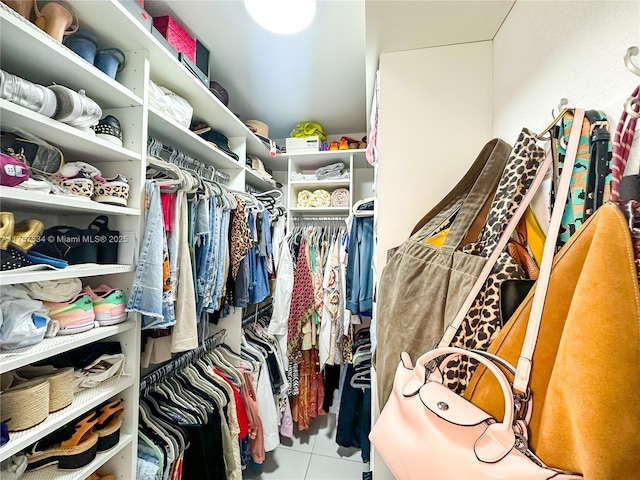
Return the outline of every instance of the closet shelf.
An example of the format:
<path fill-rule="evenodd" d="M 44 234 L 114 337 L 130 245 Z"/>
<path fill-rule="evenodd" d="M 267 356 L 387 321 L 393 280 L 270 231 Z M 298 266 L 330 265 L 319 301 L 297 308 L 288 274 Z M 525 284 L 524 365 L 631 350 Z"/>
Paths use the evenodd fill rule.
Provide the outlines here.
<path fill-rule="evenodd" d="M 185 127 L 168 118 L 156 109 L 150 106 L 149 109 L 149 134 L 166 145 L 174 147 L 180 151 L 195 158 L 201 162 L 212 165 L 218 169 L 241 169 L 242 165 L 237 161 L 228 155 Z"/>
<path fill-rule="evenodd" d="M 75 394 L 71 405 L 57 412 L 50 413 L 45 421 L 34 427 L 20 432 L 10 432 L 10 441 L 0 448 L 0 461 L 4 461 L 12 455 L 24 449 L 39 439 L 63 426 L 89 410 L 114 396 L 133 385 L 134 377 L 130 375 L 122 375 L 122 376 L 110 379 L 104 382 L 97 387 L 79 392 Z"/>
<path fill-rule="evenodd" d="M 245 177 L 245 183 L 261 191 L 266 191 L 271 190 L 277 188 L 277 187 L 267 182 L 255 173 L 252 169 L 245 165 L 246 176 Z"/>
<path fill-rule="evenodd" d="M 137 323 L 130 319 L 117 325 L 94 328 L 88 331 L 76 334 L 63 336 L 58 336 L 51 338 L 46 338 L 40 343 L 26 347 L 12 350 L 0 351 L 0 371 L 5 372 L 66 352 L 84 345 L 92 343 L 132 329 Z"/>
<path fill-rule="evenodd" d="M 348 216 L 350 209 L 349 207 L 293 207 L 289 209 L 290 213 L 295 216 L 301 216 L 306 215 L 310 216 L 317 215 L 341 215 Z"/>
<path fill-rule="evenodd" d="M 100 32 L 100 38 L 105 43 L 126 50 L 146 49 L 149 54 L 151 79 L 157 84 L 165 87 L 186 99 L 194 107 L 194 120 L 203 121 L 218 129 L 228 137 L 246 137 L 248 153 L 267 158 L 269 157 L 269 148 L 254 134 L 223 104 L 171 54 L 161 44 L 118 0 L 107 0 L 99 2 L 74 2 L 74 6 L 84 28 Z M 105 28 L 105 25 L 118 26 L 118 28 Z M 121 34 L 126 30 L 126 35 Z"/>
<path fill-rule="evenodd" d="M 141 161 L 140 154 L 109 142 L 101 138 L 87 134 L 78 129 L 30 110 L 26 108 L 0 98 L 0 111 L 3 124 L 23 130 L 27 133 L 37 132 L 38 136 L 60 149 L 63 153 L 67 162 L 72 158 L 90 163 L 94 163 L 92 159 L 88 158 L 87 152 L 91 152 L 91 157 L 98 157 L 102 160 L 125 161 Z"/>
<path fill-rule="evenodd" d="M 5 5 L 0 4 L 0 43 L 6 47 L 2 49 L 2 69 L 28 79 L 33 82 L 49 85 L 54 82 L 76 90 L 84 89 L 87 95 L 94 100 L 103 108 L 116 108 L 142 105 L 142 99 L 117 81 L 111 78 L 41 30 Z M 96 2 L 78 2 L 96 6 Z M 111 28 L 117 34 L 121 34 L 119 28 Z"/>
<path fill-rule="evenodd" d="M 350 149 L 348 150 L 341 150 L 295 153 L 286 153 L 278 154 L 276 158 L 290 158 L 295 166 L 302 168 L 316 168 L 338 162 L 342 162 L 348 164 L 350 158 L 353 154 L 353 168 L 363 168 L 369 166 L 366 160 L 365 153 L 366 149 Z"/>
<path fill-rule="evenodd" d="M 36 270 L 19 272 L 6 272 L 0 273 L 0 285 L 9 285 L 41 281 L 71 278 L 81 278 L 95 276 L 116 274 L 134 272 L 135 266 L 131 265 L 110 265 L 88 264 L 81 264 L 77 265 L 71 265 L 63 269 L 57 270 Z"/>
<path fill-rule="evenodd" d="M 322 180 L 302 181 L 291 181 L 290 183 L 291 187 L 298 189 L 336 188 L 343 187 L 350 187 L 350 178 L 345 179 L 333 180 L 328 180 L 320 181 Z"/>
<path fill-rule="evenodd" d="M 5 211 L 14 211 L 19 210 L 28 211 L 32 213 L 35 208 L 42 212 L 55 212 L 72 214 L 89 213 L 116 215 L 139 216 L 141 212 L 137 209 L 105 204 L 74 196 L 56 195 L 33 191 L 12 187 L 0 186 L 0 204 Z"/>
<path fill-rule="evenodd" d="M 88 477 L 112 458 L 133 441 L 134 436 L 130 434 L 121 434 L 119 443 L 111 449 L 97 454 L 96 458 L 86 466 L 75 470 L 64 470 L 58 469 L 56 465 L 52 465 L 48 467 L 25 473 L 21 480 L 83 480 Z"/>

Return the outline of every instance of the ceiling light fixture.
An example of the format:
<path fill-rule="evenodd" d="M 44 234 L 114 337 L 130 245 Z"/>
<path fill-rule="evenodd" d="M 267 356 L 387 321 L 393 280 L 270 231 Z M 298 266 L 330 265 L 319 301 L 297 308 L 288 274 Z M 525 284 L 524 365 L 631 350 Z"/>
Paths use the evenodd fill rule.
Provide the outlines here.
<path fill-rule="evenodd" d="M 316 0 L 244 0 L 247 10 L 253 19 L 261 26 L 270 32 L 281 34 L 294 34 L 300 32 L 309 26 L 315 16 L 316 8 Z"/>

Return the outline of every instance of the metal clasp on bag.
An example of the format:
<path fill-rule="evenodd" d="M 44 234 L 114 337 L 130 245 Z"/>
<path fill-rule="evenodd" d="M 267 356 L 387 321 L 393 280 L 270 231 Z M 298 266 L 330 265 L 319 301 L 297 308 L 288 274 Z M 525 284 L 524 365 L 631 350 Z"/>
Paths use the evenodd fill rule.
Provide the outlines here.
<path fill-rule="evenodd" d="M 514 411 L 515 415 L 514 419 L 525 419 L 528 408 L 529 401 L 531 397 L 529 389 L 525 394 L 518 393 L 514 393 Z"/>

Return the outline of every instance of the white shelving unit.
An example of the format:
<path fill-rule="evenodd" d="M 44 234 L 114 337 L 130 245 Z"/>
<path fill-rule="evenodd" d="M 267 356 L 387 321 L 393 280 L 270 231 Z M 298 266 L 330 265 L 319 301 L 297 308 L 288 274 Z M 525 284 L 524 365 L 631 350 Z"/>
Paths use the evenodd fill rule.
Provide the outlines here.
<path fill-rule="evenodd" d="M 129 273 L 134 271 L 135 267 L 131 265 L 110 265 L 88 264 L 81 264 L 77 265 L 71 265 L 63 269 L 53 270 L 54 269 L 39 270 L 23 271 L 3 272 L 0 276 L 0 285 L 10 285 L 59 279 L 74 278 L 80 278 L 111 275 L 123 273 Z"/>
<path fill-rule="evenodd" d="M 5 372 L 48 358 L 61 354 L 84 345 L 92 343 L 127 331 L 133 329 L 136 325 L 135 321 L 130 320 L 116 325 L 95 328 L 81 333 L 65 336 L 59 336 L 44 339 L 41 343 L 17 349 L 11 350 L 0 351 L 0 371 Z"/>
<path fill-rule="evenodd" d="M 72 404 L 55 413 L 50 413 L 45 421 L 29 429 L 18 432 L 11 432 L 9 442 L 0 448 L 0 461 L 28 447 L 33 443 L 33 438 L 40 438 L 56 430 L 91 409 L 119 394 L 134 385 L 134 378 L 129 375 L 125 375 L 107 380 L 97 387 L 79 392 L 74 395 Z"/>
<path fill-rule="evenodd" d="M 102 204 L 78 197 L 47 194 L 0 186 L 0 210 L 13 212 L 16 220 L 38 218 L 47 226 L 66 225 L 84 228 L 98 215 L 108 215 L 110 229 L 132 234 L 137 251 L 142 237 L 144 212 L 142 203 L 145 177 L 147 139 L 148 135 L 230 175 L 229 188 L 243 190 L 247 184 L 263 192 L 274 188 L 244 165 L 247 153 L 260 157 L 268 168 L 283 164 L 281 159 L 269 157 L 269 148 L 174 57 L 116 0 L 93 2 L 70 0 L 82 26 L 96 34 L 99 48 L 118 47 L 126 53 L 125 67 L 114 80 L 50 37 L 4 4 L 0 4 L 0 42 L 2 46 L 2 69 L 30 81 L 44 85 L 60 84 L 77 91 L 81 89 L 101 106 L 104 115 L 111 114 L 120 121 L 124 139 L 121 147 L 0 98 L 0 123 L 37 135 L 62 151 L 65 162 L 84 161 L 99 168 L 105 176 L 126 175 L 130 186 L 130 198 L 126 207 Z M 49 416 L 43 423 L 22 432 L 10 432 L 11 441 L 0 448 L 0 461 L 26 449 L 44 436 L 60 428 L 107 400 L 118 397 L 125 398 L 125 415 L 119 443 L 109 451 L 99 454 L 88 466 L 72 471 L 64 471 L 52 466 L 24 475 L 27 480 L 62 479 L 83 479 L 99 468 L 124 480 L 135 479 L 138 423 L 137 415 L 141 335 L 138 315 L 130 314 L 128 320 L 120 325 L 96 328 L 84 333 L 47 339 L 38 344 L 16 350 L 0 351 L 0 372 L 4 373 L 96 342 L 119 341 L 127 358 L 125 374 L 96 388 L 76 394 L 72 405 Z M 108 265 L 84 264 L 57 270 L 38 270 L 0 273 L 0 286 L 67 278 L 81 278 L 84 284 L 95 286 L 104 283 L 122 289 L 128 296 L 136 265 Z M 229 138 L 230 147 L 240 158 L 236 160 L 148 105 L 149 80 L 168 88 L 187 100 L 194 108 L 193 120 L 206 122 Z M 240 323 L 233 315 L 221 322 L 231 344 L 240 339 Z"/>
<path fill-rule="evenodd" d="M 288 229 L 292 228 L 296 218 L 303 217 L 347 217 L 354 202 L 354 178 L 356 165 L 361 165 L 366 162 L 363 149 L 342 150 L 282 154 L 281 156 L 287 158 L 288 164 L 287 178 L 288 200 Z M 297 202 L 298 194 L 304 190 L 313 191 L 323 189 L 330 193 L 340 188 L 346 188 L 349 192 L 349 201 L 346 207 L 298 207 Z M 348 177 L 344 178 L 320 180 L 314 180 L 313 176 L 318 168 L 330 165 L 339 162 L 343 163 L 345 167 L 344 172 L 348 172 Z M 301 174 L 312 177 L 304 180 L 292 180 L 294 174 Z"/>

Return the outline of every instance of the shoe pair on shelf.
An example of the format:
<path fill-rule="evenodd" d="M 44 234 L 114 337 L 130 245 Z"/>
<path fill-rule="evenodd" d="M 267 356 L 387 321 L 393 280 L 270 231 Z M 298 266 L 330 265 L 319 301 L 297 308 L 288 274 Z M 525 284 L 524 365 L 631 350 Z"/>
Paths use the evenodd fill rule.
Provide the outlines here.
<path fill-rule="evenodd" d="M 0 70 L 0 98 L 4 99 L 46 116 L 80 129 L 88 133 L 95 133 L 89 128 L 98 124 L 102 114 L 102 109 L 94 100 L 87 96 L 85 91 L 81 89 L 77 92 L 63 85 L 52 85 L 47 87 L 34 83 L 5 71 Z"/>
<path fill-rule="evenodd" d="M 124 399 L 117 399 L 108 402 L 82 416 L 75 421 L 48 435 L 37 442 L 26 452 L 27 462 L 27 471 L 39 469 L 47 466 L 57 464 L 58 469 L 75 469 L 84 467 L 94 460 L 97 453 L 111 449 L 119 442 L 124 410 Z"/>
<path fill-rule="evenodd" d="M 84 162 L 72 162 L 64 165 L 60 171 L 52 177 L 53 183 L 60 187 L 65 193 L 91 199 L 97 202 L 111 204 L 126 207 L 129 195 L 129 188 L 128 179 L 122 175 L 118 174 L 110 178 L 103 177 L 100 170 L 93 166 Z"/>
<path fill-rule="evenodd" d="M 59 43 L 63 41 L 64 36 L 77 31 L 79 23 L 75 10 L 72 7 L 66 0 L 3 0 L 3 2 L 26 20 L 33 23 Z"/>
<path fill-rule="evenodd" d="M 0 387 L 2 391 L 0 398 L 2 404 L 1 419 L 7 423 L 9 432 L 25 430 L 39 424 L 47 418 L 50 413 L 56 412 L 70 405 L 73 400 L 73 393 L 74 369 L 70 367 L 58 369 L 50 365 L 44 366 L 26 366 L 0 375 Z"/>
<path fill-rule="evenodd" d="M 87 286 L 76 296 L 68 301 L 58 302 L 43 302 L 49 313 L 50 320 L 56 323 L 59 329 L 56 335 L 65 335 L 84 332 L 97 326 L 108 326 L 124 322 L 128 316 L 125 311 L 126 299 L 124 292 L 119 289 L 114 289 L 105 285 L 101 285 L 95 289 Z"/>
<path fill-rule="evenodd" d="M 75 33 L 71 34 L 64 39 L 64 45 L 89 63 L 93 65 L 110 77 L 116 79 L 116 74 L 124 68 L 126 57 L 123 51 L 117 48 L 109 48 L 98 50 L 98 39 L 94 33 L 85 29 L 78 29 Z"/>
<path fill-rule="evenodd" d="M 40 241 L 44 230 L 44 225 L 40 221 L 33 219 L 20 221 L 16 223 L 12 212 L 0 212 L 0 272 L 46 269 L 61 269 L 68 266 L 68 262 L 62 259 L 56 258 L 34 250 L 34 245 Z"/>

